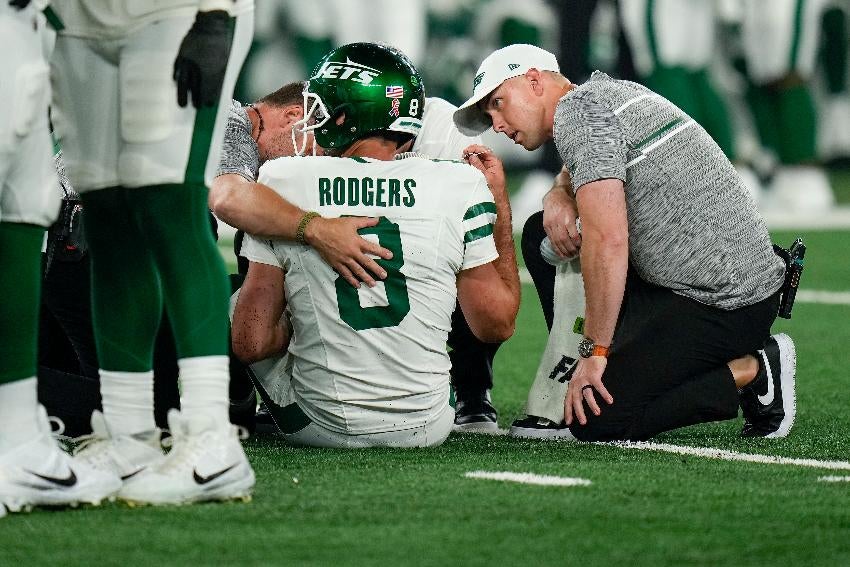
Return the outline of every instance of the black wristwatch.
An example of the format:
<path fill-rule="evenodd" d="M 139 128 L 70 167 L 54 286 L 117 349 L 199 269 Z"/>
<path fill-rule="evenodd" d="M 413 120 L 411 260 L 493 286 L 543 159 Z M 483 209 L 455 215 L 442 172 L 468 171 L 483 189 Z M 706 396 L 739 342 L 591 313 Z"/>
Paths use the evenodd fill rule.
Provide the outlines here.
<path fill-rule="evenodd" d="M 598 345 L 595 344 L 593 338 L 585 337 L 579 342 L 578 349 L 579 355 L 583 358 L 589 358 L 593 356 L 601 356 L 607 358 L 609 351 L 609 347 Z"/>

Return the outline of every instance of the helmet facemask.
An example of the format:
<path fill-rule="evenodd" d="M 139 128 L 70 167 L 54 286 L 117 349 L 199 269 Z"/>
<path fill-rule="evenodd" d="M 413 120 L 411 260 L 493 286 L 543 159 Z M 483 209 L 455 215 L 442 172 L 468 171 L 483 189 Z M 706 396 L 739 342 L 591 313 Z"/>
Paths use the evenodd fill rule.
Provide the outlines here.
<path fill-rule="evenodd" d="M 324 103 L 318 95 L 310 92 L 305 88 L 303 92 L 303 117 L 292 125 L 291 133 L 293 145 L 296 155 L 301 156 L 305 155 L 309 138 L 311 132 L 322 126 L 330 119 L 330 115 Z M 316 155 L 316 143 L 315 136 L 313 136 L 312 147 L 312 155 Z"/>

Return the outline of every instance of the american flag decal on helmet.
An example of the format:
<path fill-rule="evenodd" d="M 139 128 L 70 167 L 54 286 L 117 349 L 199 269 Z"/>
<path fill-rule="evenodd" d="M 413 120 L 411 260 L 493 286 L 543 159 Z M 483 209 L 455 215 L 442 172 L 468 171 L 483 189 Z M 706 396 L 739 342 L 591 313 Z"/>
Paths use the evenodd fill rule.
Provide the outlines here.
<path fill-rule="evenodd" d="M 402 86 L 386 86 L 386 98 L 394 98 L 396 99 L 404 97 L 404 90 Z"/>

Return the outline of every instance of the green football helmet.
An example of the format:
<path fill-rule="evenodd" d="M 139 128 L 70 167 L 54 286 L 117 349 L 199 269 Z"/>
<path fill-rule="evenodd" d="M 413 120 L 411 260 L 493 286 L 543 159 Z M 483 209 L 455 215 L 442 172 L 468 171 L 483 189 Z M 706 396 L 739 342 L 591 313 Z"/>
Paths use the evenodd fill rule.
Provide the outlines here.
<path fill-rule="evenodd" d="M 316 143 L 323 148 L 342 151 L 358 140 L 383 130 L 418 135 L 422 125 L 421 117 L 424 109 L 424 88 L 419 74 L 407 56 L 393 47 L 375 43 L 352 43 L 332 50 L 319 61 L 304 89 L 304 118 L 293 126 L 293 136 L 296 130 L 302 135 L 302 144 L 295 144 L 299 154 L 303 154 L 308 132 L 314 132 Z M 345 115 L 341 124 L 336 124 L 341 114 Z"/>

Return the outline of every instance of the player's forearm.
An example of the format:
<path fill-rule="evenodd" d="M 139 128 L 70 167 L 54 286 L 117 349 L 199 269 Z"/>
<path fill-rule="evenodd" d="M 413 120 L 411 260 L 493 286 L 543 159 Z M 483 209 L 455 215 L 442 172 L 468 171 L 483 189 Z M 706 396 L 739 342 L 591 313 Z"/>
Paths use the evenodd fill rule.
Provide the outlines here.
<path fill-rule="evenodd" d="M 210 207 L 219 218 L 234 227 L 257 236 L 279 239 L 294 240 L 300 220 L 305 212 L 284 199 L 272 189 L 265 185 L 246 181 L 240 177 L 241 182 L 232 178 L 235 174 L 217 177 L 210 192 Z"/>
<path fill-rule="evenodd" d="M 622 234 L 608 235 L 595 230 L 584 234 L 581 255 L 581 266 L 584 282 L 586 301 L 586 313 L 584 331 L 585 336 L 592 338 L 596 344 L 607 346 L 611 345 L 624 294 L 628 262 L 628 236 Z"/>
<path fill-rule="evenodd" d="M 505 291 L 500 307 L 505 310 L 506 315 L 513 321 L 516 317 L 519 308 L 521 287 L 519 279 L 514 240 L 513 241 L 511 211 L 506 190 L 500 193 L 495 191 L 494 196 L 497 213 L 497 219 L 494 226 L 494 239 L 499 257 L 495 260 L 494 265 L 504 285 Z"/>
<path fill-rule="evenodd" d="M 232 323 L 232 345 L 234 354 L 242 363 L 250 364 L 280 354 L 287 346 L 290 333 L 283 319 L 275 323 L 264 317 L 264 310 L 253 309 L 250 305 L 241 307 L 237 304 Z"/>

